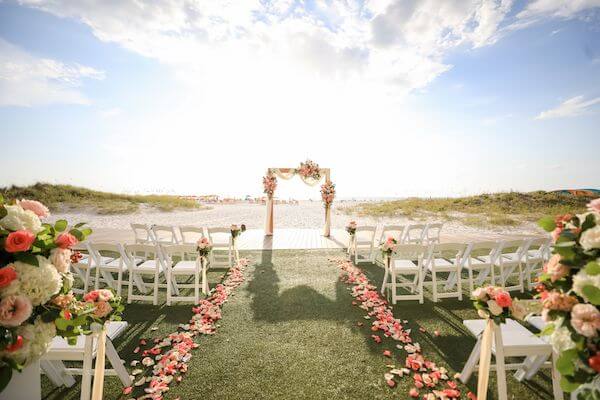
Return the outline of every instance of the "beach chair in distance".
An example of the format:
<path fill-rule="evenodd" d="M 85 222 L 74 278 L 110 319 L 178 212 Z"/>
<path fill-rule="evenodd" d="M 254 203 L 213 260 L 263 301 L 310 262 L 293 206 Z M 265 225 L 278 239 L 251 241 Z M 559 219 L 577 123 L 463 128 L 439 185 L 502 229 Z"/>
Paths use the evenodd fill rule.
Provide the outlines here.
<path fill-rule="evenodd" d="M 393 305 L 399 300 L 418 300 L 421 305 L 424 301 L 423 284 L 424 273 L 423 268 L 424 258 L 427 250 L 427 246 L 416 244 L 402 244 L 397 246 L 395 251 L 392 253 L 389 268 L 389 272 L 391 283 L 384 283 L 384 287 L 391 286 L 391 298 Z M 410 289 L 411 294 L 398 294 L 397 288 Z M 411 276 L 412 279 L 406 278 Z"/>
<path fill-rule="evenodd" d="M 211 267 L 218 266 L 232 267 L 233 263 L 233 244 L 231 236 L 231 231 L 229 227 L 226 228 L 222 227 L 209 227 L 207 230 L 208 240 L 212 243 L 213 247 L 209 257 L 209 260 Z"/>
<path fill-rule="evenodd" d="M 161 245 L 165 245 L 178 244 L 179 240 L 177 236 L 176 231 L 174 226 L 160 225 L 152 225 L 151 229 L 154 237 L 155 243 Z"/>
<path fill-rule="evenodd" d="M 377 227 L 375 226 L 358 226 L 355 232 L 352 251 L 354 258 L 354 262 L 357 266 L 361 263 L 369 263 L 373 261 L 374 257 L 374 245 L 375 235 Z"/>
<path fill-rule="evenodd" d="M 541 237 L 539 238 L 532 238 L 530 241 L 529 248 L 525 255 L 524 282 L 526 283 L 528 291 L 532 289 L 534 285 L 535 279 L 542 272 L 543 266 L 549 259 L 550 255 L 551 237 Z"/>
<path fill-rule="evenodd" d="M 440 243 L 440 236 L 443 225 L 443 223 L 430 223 L 429 225 L 428 223 L 425 232 L 425 237 L 424 242 L 427 244 L 433 244 Z"/>
<path fill-rule="evenodd" d="M 205 230 L 203 227 L 189 226 L 180 226 L 179 228 L 181 239 L 181 244 L 196 244 L 198 240 L 205 236 Z"/>
<path fill-rule="evenodd" d="M 469 289 L 469 293 L 472 293 L 475 287 L 483 286 L 484 282 L 488 279 L 491 285 L 495 284 L 494 268 L 498 255 L 500 242 L 492 241 L 486 241 L 484 242 L 477 242 L 469 244 L 469 256 L 467 259 L 466 266 L 468 274 Z M 473 276 L 476 271 L 477 273 L 477 277 Z"/>
<path fill-rule="evenodd" d="M 89 243 L 90 256 L 92 260 L 95 270 L 95 289 L 99 289 L 101 281 L 109 287 L 115 290 L 116 294 L 120 296 L 123 283 L 123 274 L 128 271 L 128 266 L 126 260 L 123 256 L 124 250 L 122 244 L 104 243 Z M 117 274 L 117 278 L 115 281 L 113 274 Z M 104 255 L 110 253 L 110 257 Z"/>
<path fill-rule="evenodd" d="M 179 244 L 175 245 L 160 245 L 160 255 L 167 278 L 167 298 L 166 303 L 169 307 L 173 301 L 190 301 L 196 304 L 200 301 L 200 291 L 204 294 L 208 293 L 208 283 L 206 277 L 206 269 L 202 264 L 195 245 L 190 245 Z M 193 296 L 180 296 L 180 289 L 187 289 L 193 289 Z M 193 283 L 182 283 L 177 281 L 177 277 L 193 278 Z"/>
<path fill-rule="evenodd" d="M 523 272 L 526 262 L 525 258 L 530 244 L 530 239 L 519 239 L 521 240 L 502 241 L 498 249 L 498 256 L 495 265 L 499 270 L 497 276 L 497 280 L 502 288 L 508 291 L 518 290 L 524 293 Z M 509 279 L 516 280 L 516 284 L 509 285 Z"/>
<path fill-rule="evenodd" d="M 433 301 L 436 302 L 441 298 L 450 298 L 455 297 L 462 301 L 462 288 L 461 279 L 456 279 L 456 291 L 449 290 L 452 286 L 448 284 L 452 276 L 460 276 L 462 268 L 463 255 L 468 245 L 457 243 L 438 243 L 428 245 L 428 251 L 426 260 L 424 264 L 425 268 L 424 285 L 431 285 L 433 297 Z M 446 280 L 441 280 L 437 275 L 441 273 L 448 274 Z M 444 284 L 445 291 L 440 291 L 439 284 Z M 431 275 L 431 282 L 427 281 L 427 275 Z M 446 255 L 450 256 L 448 258 L 444 257 Z"/>
<path fill-rule="evenodd" d="M 135 243 L 140 244 L 154 244 L 155 242 L 154 236 L 152 231 L 150 227 L 146 224 L 138 224 L 132 223 L 131 225 L 132 231 L 133 229 L 135 240 L 134 238 Z"/>
<path fill-rule="evenodd" d="M 404 234 L 406 226 L 402 225 L 384 225 L 382 229 L 381 236 L 380 234 L 379 244 L 383 243 L 389 237 L 394 237 L 400 245 L 404 239 Z M 380 263 L 384 264 L 384 260 L 381 258 L 380 260 L 381 253 L 374 249 L 375 254 L 373 258 L 374 262 Z"/>
<path fill-rule="evenodd" d="M 411 224 L 406 227 L 406 231 L 403 243 L 408 244 L 423 244 L 427 235 L 427 224 Z"/>
<path fill-rule="evenodd" d="M 159 252 L 158 245 L 152 244 L 132 244 L 124 246 L 124 251 L 127 257 L 129 274 L 128 289 L 128 295 L 127 300 L 128 304 L 135 300 L 147 301 L 151 300 L 154 306 L 158 304 L 158 296 L 160 284 L 160 277 L 164 275 L 162 264 L 159 259 Z M 143 279 L 144 276 L 153 276 L 152 289 L 150 296 L 145 289 L 147 284 Z M 138 290 L 140 286 L 145 290 L 140 290 L 141 294 L 134 294 L 134 278 L 136 277 L 141 281 L 138 285 Z M 144 259 L 139 263 L 140 258 Z"/>
<path fill-rule="evenodd" d="M 79 278 L 82 281 L 83 289 L 74 287 L 73 290 L 75 293 L 84 294 L 88 292 L 89 288 L 95 277 L 92 277 L 92 272 L 94 265 L 90 257 L 89 242 L 81 242 L 74 246 L 72 250 L 80 252 L 82 257 L 79 261 L 71 264 L 71 268 L 74 273 L 74 276 Z"/>

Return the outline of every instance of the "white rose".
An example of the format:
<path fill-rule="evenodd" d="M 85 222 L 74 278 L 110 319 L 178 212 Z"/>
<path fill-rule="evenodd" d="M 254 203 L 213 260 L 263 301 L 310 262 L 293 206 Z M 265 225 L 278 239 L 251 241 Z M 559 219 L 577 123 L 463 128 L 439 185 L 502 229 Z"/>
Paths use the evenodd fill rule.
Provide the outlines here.
<path fill-rule="evenodd" d="M 39 267 L 21 262 L 16 262 L 13 264 L 17 274 L 17 284 L 11 285 L 3 290 L 5 295 L 16 294 L 21 294 L 27 296 L 34 307 L 40 305 L 47 303 L 52 297 L 59 292 L 62 286 L 62 279 L 56 268 L 45 257 L 37 256 Z"/>
<path fill-rule="evenodd" d="M 577 274 L 573 276 L 573 284 L 572 289 L 575 293 L 581 297 L 587 302 L 590 300 L 583 294 L 583 287 L 588 286 L 600 287 L 600 275 L 588 275 L 583 268 Z"/>
<path fill-rule="evenodd" d="M 495 300 L 490 300 L 486 302 L 492 315 L 497 316 L 503 313 L 503 308 L 498 305 Z"/>
<path fill-rule="evenodd" d="M 596 225 L 595 227 L 588 229 L 582 233 L 580 239 L 580 243 L 585 250 L 588 250 L 596 248 L 600 248 L 600 225 Z"/>
<path fill-rule="evenodd" d="M 41 221 L 37 215 L 33 211 L 25 210 L 20 206 L 16 205 L 7 205 L 5 207 L 7 214 L 4 218 L 0 219 L 0 226 L 6 229 L 14 231 L 21 230 L 26 230 L 36 234 L 42 230 L 42 226 Z"/>
<path fill-rule="evenodd" d="M 472 298 L 479 300 L 485 300 L 488 296 L 486 290 L 480 287 L 477 287 L 472 293 Z"/>
<path fill-rule="evenodd" d="M 554 322 L 555 329 L 550 336 L 550 341 L 555 351 L 560 354 L 562 352 L 576 347 L 576 345 L 571 338 L 571 333 L 568 328 L 562 326 L 562 320 Z"/>
<path fill-rule="evenodd" d="M 54 265 L 58 272 L 64 273 L 68 272 L 71 262 L 70 258 L 72 253 L 70 249 L 55 248 L 51 251 L 50 258 L 50 262 Z"/>

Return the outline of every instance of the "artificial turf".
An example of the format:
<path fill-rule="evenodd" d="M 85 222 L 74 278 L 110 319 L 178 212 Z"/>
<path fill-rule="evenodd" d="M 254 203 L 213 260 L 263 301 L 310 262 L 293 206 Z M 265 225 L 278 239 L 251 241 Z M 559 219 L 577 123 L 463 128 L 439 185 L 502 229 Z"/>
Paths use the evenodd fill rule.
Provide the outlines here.
<path fill-rule="evenodd" d="M 364 311 L 354 306 L 346 284 L 339 281 L 340 270 L 328 261 L 329 257 L 345 256 L 340 250 L 277 250 L 244 253 L 252 262 L 245 272 L 247 280 L 224 306 L 222 319 L 215 336 L 204 336 L 199 339 L 200 347 L 194 351 L 187 373 L 181 384 L 173 384 L 164 399 L 335 399 L 407 399 L 412 377 L 401 378 L 396 388 L 388 388 L 382 375 L 389 370 L 385 364 L 401 365 L 405 355 L 404 351 L 395 348 L 395 342 L 385 339 L 380 345 L 373 342 L 368 321 L 363 319 Z M 414 301 L 402 301 L 393 308 L 395 316 L 409 321 L 413 339 L 419 342 L 426 357 L 449 369 L 451 376 L 462 368 L 476 340 L 462 327 L 462 319 L 478 318 L 466 296 L 464 300 L 445 299 L 435 304 L 427 300 L 421 305 Z M 124 317 L 131 325 L 126 335 L 115 343 L 122 358 L 129 362 L 140 338 L 152 338 L 162 336 L 176 330 L 178 324 L 187 322 L 191 315 L 191 305 L 155 306 L 146 303 L 128 304 Z M 549 373 L 545 371 L 529 382 L 519 383 L 509 375 L 509 399 L 552 399 Z M 79 399 L 78 387 L 67 389 L 54 388 L 47 379 L 43 379 L 43 392 L 46 399 Z M 113 377 L 107 377 L 104 399 L 128 398 L 121 395 L 120 381 Z M 373 283 L 380 284 L 384 271 L 376 265 L 364 264 L 362 268 Z M 475 391 L 476 379 L 475 374 L 467 386 L 459 385 L 465 399 L 468 390 Z M 213 285 L 223 275 L 223 270 L 210 272 L 209 279 Z M 496 398 L 495 380 L 492 374 L 489 398 Z M 394 356 L 392 360 L 381 355 L 384 349 L 392 350 Z M 439 336 L 432 334 L 437 329 Z"/>

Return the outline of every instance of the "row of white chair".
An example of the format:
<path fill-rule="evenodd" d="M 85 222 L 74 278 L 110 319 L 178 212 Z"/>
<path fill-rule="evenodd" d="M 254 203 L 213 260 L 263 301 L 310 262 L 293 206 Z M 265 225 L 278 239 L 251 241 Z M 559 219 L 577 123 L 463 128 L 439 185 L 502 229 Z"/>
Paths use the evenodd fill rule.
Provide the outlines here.
<path fill-rule="evenodd" d="M 201 237 L 206 237 L 213 241 L 213 239 L 217 239 L 224 234 L 230 235 L 230 228 L 226 227 L 175 226 L 167 225 L 158 225 L 136 224 L 132 223 L 131 225 L 135 238 L 135 243 L 142 244 L 195 244 Z"/>
<path fill-rule="evenodd" d="M 443 227 L 443 223 L 429 223 L 427 224 L 389 225 L 384 225 L 381 230 L 380 243 L 392 236 L 399 244 L 431 244 L 440 243 L 440 235 Z M 377 253 L 375 238 L 379 226 L 358 226 L 353 239 L 348 247 L 349 253 L 353 254 L 354 258 L 356 264 L 375 261 Z"/>
<path fill-rule="evenodd" d="M 434 302 L 441 298 L 455 297 L 462 301 L 462 284 L 466 280 L 470 292 L 487 281 L 493 285 L 498 285 L 509 291 L 517 290 L 524 291 L 526 284 L 528 289 L 532 288 L 534 280 L 541 271 L 550 254 L 550 238 L 542 237 L 536 237 L 518 240 L 494 241 L 467 243 L 437 243 L 428 245 L 408 244 L 399 244 L 388 262 L 383 260 L 385 268 L 384 278 L 381 290 L 383 294 L 389 288 L 393 304 L 398 300 L 418 300 L 422 304 L 424 300 L 423 286 L 431 286 Z M 410 294 L 398 294 L 398 288 L 410 289 Z M 463 279 L 461 273 L 466 270 L 467 278 Z M 437 274 L 444 274 L 445 279 Z"/>
<path fill-rule="evenodd" d="M 223 247 L 214 248 L 207 260 L 201 260 L 198 256 L 195 244 L 121 244 L 86 242 L 80 248 L 87 253 L 80 261 L 72 264 L 75 274 L 81 279 L 84 293 L 88 291 L 91 284 L 97 289 L 103 284 L 115 290 L 116 294 L 121 296 L 123 286 L 127 286 L 129 303 L 133 300 L 151 301 L 155 306 L 158 302 L 159 288 L 166 287 L 167 305 L 174 301 L 191 301 L 198 302 L 200 298 L 200 291 L 206 295 L 209 289 L 206 274 L 209 267 L 225 265 L 231 266 L 231 246 L 229 242 Z M 181 297 L 179 293 L 181 288 L 190 288 L 194 290 L 194 296 Z M 179 282 L 178 278 L 194 279 L 192 284 Z M 220 261 L 219 252 L 224 254 L 224 258 L 228 261 Z M 144 281 L 144 277 L 154 277 L 151 282 Z M 147 290 L 148 283 L 152 286 L 153 290 Z M 141 294 L 134 293 L 135 286 Z"/>

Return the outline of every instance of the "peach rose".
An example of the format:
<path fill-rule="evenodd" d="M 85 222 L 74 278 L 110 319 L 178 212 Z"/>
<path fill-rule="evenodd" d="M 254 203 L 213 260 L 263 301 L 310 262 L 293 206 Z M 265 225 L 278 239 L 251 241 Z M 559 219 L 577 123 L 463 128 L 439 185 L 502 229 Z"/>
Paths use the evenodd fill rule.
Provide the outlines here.
<path fill-rule="evenodd" d="M 68 307 L 74 300 L 74 298 L 73 294 L 68 294 L 64 295 L 59 295 L 55 297 L 52 301 L 52 303 L 63 309 Z"/>
<path fill-rule="evenodd" d="M 576 304 L 571 311 L 571 324 L 578 333 L 586 337 L 596 337 L 600 328 L 600 312 L 593 304 Z"/>
<path fill-rule="evenodd" d="M 506 307 L 510 307 L 512 303 L 512 301 L 511 297 L 509 293 L 505 291 L 498 291 L 495 296 L 495 300 L 498 305 L 503 308 Z"/>
<path fill-rule="evenodd" d="M 541 301 L 545 309 L 554 310 L 566 311 L 570 311 L 578 302 L 577 298 L 557 291 L 552 291 Z"/>
<path fill-rule="evenodd" d="M 55 243 L 57 246 L 63 249 L 70 248 L 78 243 L 78 241 L 76 237 L 69 233 L 62 233 L 56 238 Z"/>
<path fill-rule="evenodd" d="M 12 265 L 8 265 L 0 269 L 0 288 L 4 288 L 10 285 L 10 283 L 16 279 L 17 278 L 17 274 L 15 269 Z"/>
<path fill-rule="evenodd" d="M 99 318 L 103 318 L 107 316 L 113 310 L 111 306 L 108 302 L 104 301 L 100 301 L 95 304 L 94 315 Z"/>
<path fill-rule="evenodd" d="M 17 200 L 16 204 L 20 206 L 25 210 L 29 210 L 33 212 L 40 218 L 47 218 L 50 214 L 49 209 L 45 205 L 40 202 L 33 200 L 29 200 L 23 199 L 21 200 Z"/>
<path fill-rule="evenodd" d="M 565 266 L 560 263 L 561 257 L 559 254 L 554 254 L 549 260 L 543 267 L 544 272 L 548 274 L 552 282 L 559 280 L 568 275 L 570 268 L 567 266 Z"/>
<path fill-rule="evenodd" d="M 71 264 L 71 250 L 67 248 L 54 248 L 51 252 L 49 259 L 52 264 L 54 265 L 58 272 L 64 273 L 68 272 Z"/>
<path fill-rule="evenodd" d="M 0 325 L 7 327 L 15 327 L 19 326 L 30 317 L 32 310 L 32 305 L 30 301 L 26 296 L 20 295 L 12 295 L 7 297 L 6 297 L 0 301 Z"/>
<path fill-rule="evenodd" d="M 29 231 L 23 230 L 19 230 L 11 233 L 7 237 L 4 245 L 6 251 L 10 253 L 21 252 L 29 250 L 35 240 L 35 235 Z"/>

